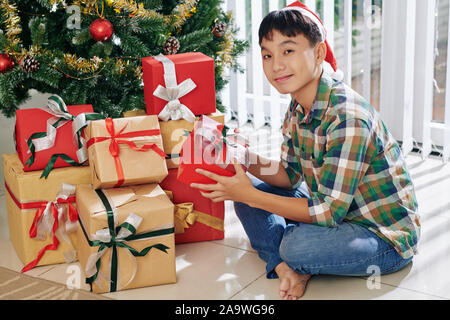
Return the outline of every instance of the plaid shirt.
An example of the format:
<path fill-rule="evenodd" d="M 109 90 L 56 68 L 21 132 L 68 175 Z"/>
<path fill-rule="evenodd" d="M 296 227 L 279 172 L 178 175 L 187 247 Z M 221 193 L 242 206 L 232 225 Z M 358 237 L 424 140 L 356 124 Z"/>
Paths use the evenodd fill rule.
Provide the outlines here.
<path fill-rule="evenodd" d="M 320 81 L 316 98 L 308 116 L 304 116 L 303 107 L 295 101 L 291 102 L 283 124 L 283 133 L 284 139 L 281 149 L 281 161 L 295 189 L 305 180 L 310 194 L 308 201 L 309 211 L 313 224 L 325 227 L 333 227 L 346 221 L 364 226 L 394 246 L 398 253 L 405 259 L 417 254 L 417 244 L 420 233 L 420 225 L 415 194 L 412 182 L 398 144 L 388 131 L 375 109 L 353 90 L 343 83 L 332 79 L 325 71 Z"/>

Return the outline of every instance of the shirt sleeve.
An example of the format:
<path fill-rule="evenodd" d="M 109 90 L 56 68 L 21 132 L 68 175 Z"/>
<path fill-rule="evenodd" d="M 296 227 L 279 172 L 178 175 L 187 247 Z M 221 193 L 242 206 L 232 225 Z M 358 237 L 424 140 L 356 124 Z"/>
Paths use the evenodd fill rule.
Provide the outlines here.
<path fill-rule="evenodd" d="M 281 163 L 289 177 L 293 190 L 299 187 L 302 181 L 302 172 L 301 167 L 296 157 L 292 139 L 290 129 L 289 121 L 288 120 L 289 116 L 290 115 L 286 114 L 286 118 L 283 124 L 282 135 L 283 133 L 283 141 L 281 147 L 281 155 L 280 157 Z"/>
<path fill-rule="evenodd" d="M 318 187 L 317 192 L 313 192 L 308 200 L 309 211 L 313 224 L 326 227 L 333 227 L 342 223 L 353 200 L 359 184 L 370 164 L 372 159 L 376 152 L 376 148 L 372 141 L 370 128 L 365 121 L 358 119 L 348 119 L 335 126 L 327 136 L 327 149 L 322 167 L 319 170 Z"/>

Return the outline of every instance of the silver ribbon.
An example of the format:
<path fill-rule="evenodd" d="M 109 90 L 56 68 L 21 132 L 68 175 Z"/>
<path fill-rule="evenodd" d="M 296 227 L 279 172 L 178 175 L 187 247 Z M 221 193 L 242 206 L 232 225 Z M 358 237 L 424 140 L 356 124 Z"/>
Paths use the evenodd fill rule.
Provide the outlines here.
<path fill-rule="evenodd" d="M 248 169 L 249 164 L 249 155 L 248 148 L 237 142 L 237 135 L 232 136 L 235 139 L 224 138 L 222 134 L 216 127 L 221 124 L 208 117 L 203 116 L 201 121 L 198 122 L 194 130 L 194 143 L 196 143 L 197 149 L 200 145 L 203 153 L 203 158 L 206 163 L 213 163 L 225 169 L 229 164 L 233 163 L 234 158 Z M 224 148 L 223 144 L 226 144 L 226 151 L 225 158 L 222 157 L 222 148 Z M 211 158 L 214 150 L 214 159 Z"/>
<path fill-rule="evenodd" d="M 72 133 L 75 145 L 78 146 L 78 140 L 77 133 L 80 129 L 86 127 L 89 121 L 86 120 L 86 113 L 75 116 L 69 113 L 67 107 L 62 98 L 56 95 L 53 95 L 48 98 L 48 102 L 47 106 L 41 109 L 54 116 L 47 120 L 47 136 L 45 137 L 33 139 L 32 142 L 34 144 L 36 152 L 49 149 L 53 147 L 56 141 L 57 129 L 61 127 L 71 120 L 72 122 Z M 81 147 L 76 151 L 78 162 L 81 163 L 85 162 L 88 158 L 86 145 L 86 141 L 80 136 Z M 66 119 L 60 121 L 56 127 L 56 128 L 52 125 L 60 119 Z"/>
<path fill-rule="evenodd" d="M 67 243 L 70 247 L 70 249 L 64 253 L 65 261 L 69 263 L 76 260 L 76 251 L 68 235 L 68 233 L 75 231 L 76 222 L 71 222 L 68 218 L 68 205 L 58 203 L 58 199 L 66 200 L 71 196 L 75 196 L 75 185 L 64 183 L 63 182 L 57 194 L 56 200 L 52 202 L 48 202 L 44 211 L 40 219 L 37 223 L 35 240 L 45 240 L 48 234 L 51 234 L 55 220 L 51 212 L 50 208 L 53 202 L 58 212 L 58 222 L 59 220 L 58 228 L 55 233 L 56 237 L 61 241 Z"/>
<path fill-rule="evenodd" d="M 184 119 L 190 122 L 195 122 L 195 116 L 188 107 L 181 103 L 179 99 L 187 94 L 196 88 L 196 85 L 190 77 L 181 83 L 177 85 L 175 66 L 173 62 L 165 56 L 161 54 L 153 57 L 163 64 L 164 70 L 165 87 L 158 85 L 158 86 L 153 93 L 155 96 L 168 102 L 158 116 L 163 121 Z"/>

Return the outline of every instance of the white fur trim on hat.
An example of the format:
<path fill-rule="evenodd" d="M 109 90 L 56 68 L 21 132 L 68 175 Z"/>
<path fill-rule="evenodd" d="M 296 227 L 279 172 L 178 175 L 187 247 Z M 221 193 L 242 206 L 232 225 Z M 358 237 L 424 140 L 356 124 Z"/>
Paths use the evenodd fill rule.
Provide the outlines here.
<path fill-rule="evenodd" d="M 322 41 L 325 41 L 326 37 L 326 31 L 323 25 L 317 17 L 309 11 L 303 8 L 295 6 L 289 6 L 291 7 L 286 7 L 283 9 L 281 10 L 296 10 L 303 14 L 302 15 L 306 16 L 312 20 L 317 26 L 318 27 L 321 34 Z"/>

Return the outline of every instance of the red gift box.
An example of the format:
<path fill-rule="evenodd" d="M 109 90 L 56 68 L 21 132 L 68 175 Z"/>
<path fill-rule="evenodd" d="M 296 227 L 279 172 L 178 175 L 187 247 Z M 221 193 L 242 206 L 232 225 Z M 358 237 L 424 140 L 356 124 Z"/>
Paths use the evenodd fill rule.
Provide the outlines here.
<path fill-rule="evenodd" d="M 55 116 L 39 108 L 32 108 L 28 109 L 20 109 L 16 111 L 16 123 L 15 132 L 16 148 L 19 158 L 24 165 L 24 171 L 35 171 L 44 169 L 54 154 L 65 154 L 76 162 L 78 161 L 77 153 L 78 147 L 73 135 L 72 125 L 72 121 L 69 121 L 57 129 L 55 143 L 52 148 L 36 152 L 34 161 L 31 166 L 25 165 L 31 155 L 27 141 L 33 133 L 47 132 L 47 120 Z M 73 115 L 76 116 L 82 113 L 93 113 L 92 105 L 75 105 L 73 106 L 67 106 L 68 112 Z M 52 168 L 64 167 L 71 166 L 64 160 L 58 157 Z"/>
<path fill-rule="evenodd" d="M 236 173 L 233 162 L 233 152 L 228 152 L 226 148 L 233 148 L 227 144 L 227 140 L 223 137 L 222 132 L 226 127 L 213 119 L 203 116 L 201 120 L 196 124 L 194 129 L 190 134 L 183 144 L 180 156 L 180 164 L 178 170 L 178 180 L 188 185 L 192 183 L 209 184 L 213 184 L 217 182 L 201 174 L 194 172 L 198 168 L 206 170 L 222 176 L 232 177 Z M 240 162 L 244 171 L 247 170 L 245 164 L 249 161 L 242 159 Z M 238 154 L 234 153 L 238 158 L 242 158 Z M 203 131 L 202 135 L 198 135 L 201 130 Z M 239 148 L 245 148 L 243 145 Z M 235 148 L 238 145 L 234 144 Z"/>
<path fill-rule="evenodd" d="M 195 115 L 207 114 L 216 112 L 214 60 L 210 57 L 200 52 L 192 52 L 165 56 L 147 57 L 142 59 L 144 90 L 144 94 L 147 114 L 154 115 L 159 115 L 168 104 L 168 109 L 173 109 L 175 105 L 180 103 L 185 106 Z M 166 100 L 154 95 L 155 91 L 160 85 L 163 94 L 167 87 L 173 87 L 174 79 L 170 80 L 167 75 L 173 66 L 176 74 L 176 84 L 180 90 L 176 89 L 166 93 L 172 97 Z M 183 85 L 191 79 L 195 85 L 194 89 L 187 93 L 183 92 Z M 168 59 L 168 63 L 174 65 L 167 67 L 159 60 L 164 60 L 164 57 Z M 178 92 L 185 94 L 177 99 Z M 177 118 L 172 117 L 171 120 L 179 120 Z M 167 122 L 167 119 L 159 118 Z"/>
<path fill-rule="evenodd" d="M 167 177 L 160 184 L 163 189 L 166 190 L 172 191 L 173 195 L 173 203 L 177 205 L 183 203 L 193 203 L 193 209 L 201 213 L 211 216 L 211 220 L 220 220 L 221 224 L 217 223 L 222 229 L 209 226 L 198 219 L 193 225 L 189 225 L 189 228 L 184 229 L 184 233 L 180 233 L 175 235 L 176 244 L 212 240 L 219 240 L 224 238 L 223 224 L 225 208 L 224 207 L 224 202 L 220 202 L 216 203 L 202 196 L 199 191 L 184 184 L 177 180 L 177 173 L 178 169 L 170 169 Z"/>

